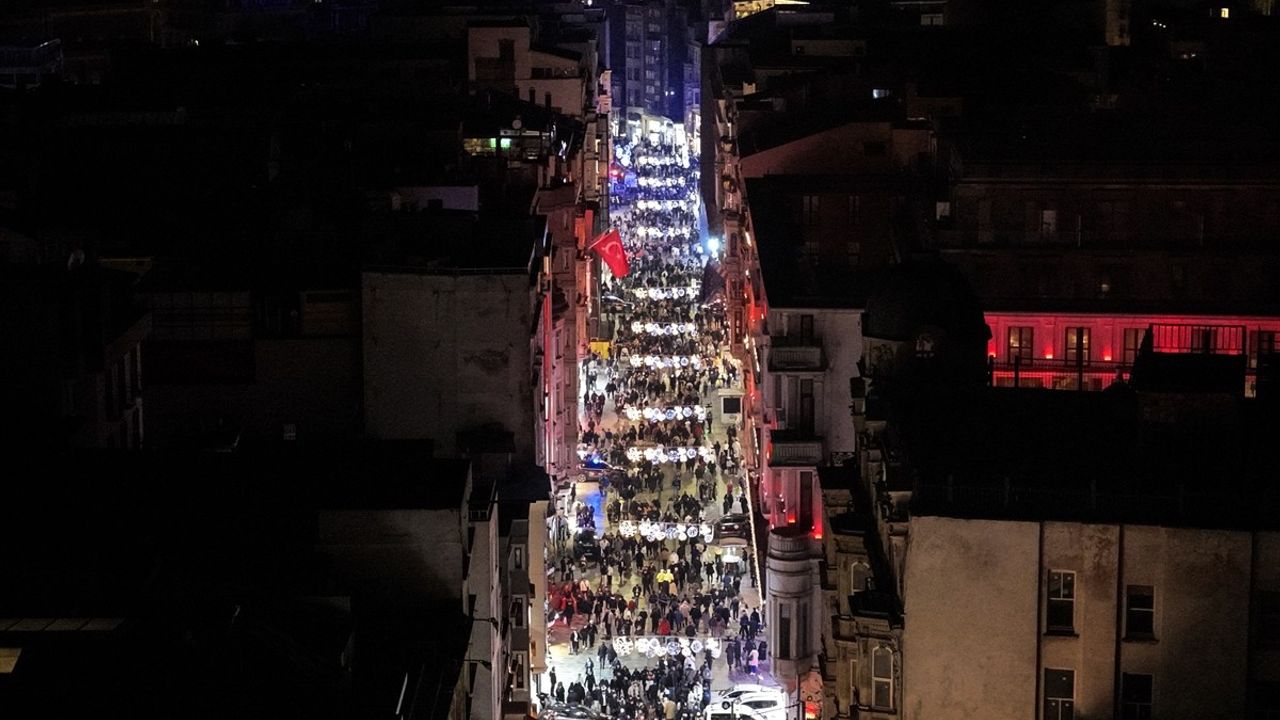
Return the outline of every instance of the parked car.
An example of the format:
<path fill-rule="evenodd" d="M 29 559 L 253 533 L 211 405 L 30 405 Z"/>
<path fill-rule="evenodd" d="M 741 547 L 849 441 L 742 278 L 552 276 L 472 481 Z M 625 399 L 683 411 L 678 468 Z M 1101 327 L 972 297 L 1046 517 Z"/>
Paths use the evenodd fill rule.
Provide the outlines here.
<path fill-rule="evenodd" d="M 550 703 L 542 708 L 540 717 L 549 720 L 604 720 L 605 716 L 595 712 L 582 705 L 571 705 L 563 703 Z"/>
<path fill-rule="evenodd" d="M 787 698 L 778 688 L 744 685 L 713 699 L 704 712 L 704 720 L 787 720 Z"/>
<path fill-rule="evenodd" d="M 726 515 L 715 522 L 715 540 L 717 544 L 726 544 L 726 540 L 731 541 L 727 544 L 745 544 L 750 541 L 752 529 L 750 520 L 747 516 L 740 514 Z"/>
<path fill-rule="evenodd" d="M 575 536 L 574 543 L 574 558 L 579 559 L 585 557 L 588 561 L 599 562 L 601 559 L 601 554 L 597 538 L 593 530 L 582 530 Z"/>

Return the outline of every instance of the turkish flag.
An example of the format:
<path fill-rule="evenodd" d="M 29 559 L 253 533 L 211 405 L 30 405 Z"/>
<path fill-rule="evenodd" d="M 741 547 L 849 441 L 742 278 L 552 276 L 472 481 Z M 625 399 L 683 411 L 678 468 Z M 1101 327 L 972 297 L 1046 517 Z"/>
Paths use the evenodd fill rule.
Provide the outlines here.
<path fill-rule="evenodd" d="M 629 264 L 621 240 L 619 231 L 615 228 L 604 233 L 597 238 L 588 246 L 587 250 L 596 252 L 605 262 L 615 277 L 624 277 L 629 274 Z"/>

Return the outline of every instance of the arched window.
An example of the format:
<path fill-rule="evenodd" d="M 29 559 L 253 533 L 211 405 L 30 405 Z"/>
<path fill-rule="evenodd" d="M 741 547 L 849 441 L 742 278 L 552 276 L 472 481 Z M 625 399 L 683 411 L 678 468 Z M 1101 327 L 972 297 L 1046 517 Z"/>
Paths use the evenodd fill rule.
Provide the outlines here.
<path fill-rule="evenodd" d="M 894 653 L 891 647 L 879 644 L 872 652 L 872 704 L 874 708 L 890 710 L 894 708 Z"/>
<path fill-rule="evenodd" d="M 850 568 L 850 593 L 855 594 L 869 589 L 868 582 L 871 575 L 869 566 L 861 561 L 853 563 Z"/>

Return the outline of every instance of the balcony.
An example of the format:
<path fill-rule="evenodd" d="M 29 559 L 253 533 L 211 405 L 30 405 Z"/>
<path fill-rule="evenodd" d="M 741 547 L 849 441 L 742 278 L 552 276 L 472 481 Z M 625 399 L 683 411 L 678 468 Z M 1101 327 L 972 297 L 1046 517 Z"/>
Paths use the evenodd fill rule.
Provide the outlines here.
<path fill-rule="evenodd" d="M 825 370 L 825 360 L 821 345 L 812 345 L 780 346 L 774 345 L 769 348 L 768 355 L 768 366 L 770 371 L 794 371 L 801 370 L 820 371 Z"/>
<path fill-rule="evenodd" d="M 996 387 L 1009 387 L 1076 390 L 1080 389 L 1097 391 L 1105 389 L 1118 379 L 1126 379 L 1132 366 L 1121 362 L 1092 360 L 1080 366 L 1075 361 L 1061 358 L 1052 359 L 1037 358 L 1018 362 L 990 360 L 991 382 Z"/>
<path fill-rule="evenodd" d="M 824 447 L 823 439 L 803 430 L 786 430 L 784 431 L 774 431 L 770 433 L 771 449 L 769 464 L 774 467 L 792 466 L 803 467 L 816 467 L 824 463 Z"/>

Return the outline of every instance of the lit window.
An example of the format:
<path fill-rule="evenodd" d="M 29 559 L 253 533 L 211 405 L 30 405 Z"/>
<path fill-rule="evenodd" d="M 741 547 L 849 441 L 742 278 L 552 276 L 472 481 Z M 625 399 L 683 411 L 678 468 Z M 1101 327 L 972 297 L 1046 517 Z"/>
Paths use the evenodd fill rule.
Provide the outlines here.
<path fill-rule="evenodd" d="M 1046 628 L 1048 632 L 1069 633 L 1074 632 L 1074 597 L 1075 573 L 1070 571 L 1050 570 L 1048 580 L 1048 591 L 1046 613 Z"/>
<path fill-rule="evenodd" d="M 499 144 L 502 149 L 509 149 L 512 144 L 512 140 L 509 138 L 500 138 Z"/>
<path fill-rule="evenodd" d="M 1151 638 L 1154 634 L 1154 590 L 1152 586 L 1130 585 L 1126 587 L 1126 638 Z"/>
<path fill-rule="evenodd" d="M 1152 716 L 1153 694 L 1153 675 L 1122 673 L 1122 720 L 1151 720 Z"/>
<path fill-rule="evenodd" d="M 872 703 L 874 707 L 881 709 L 893 709 L 893 687 L 894 680 L 893 669 L 894 653 L 890 647 L 879 646 L 872 652 Z"/>
<path fill-rule="evenodd" d="M 1066 329 L 1065 346 L 1065 356 L 1068 363 L 1088 364 L 1090 359 L 1090 327 L 1070 327 Z"/>
<path fill-rule="evenodd" d="M 1230 9 L 1226 7 L 1222 7 L 1224 8 L 1219 8 L 1219 17 L 1223 19 L 1229 19 L 1230 15 Z"/>
<path fill-rule="evenodd" d="M 1028 364 L 1032 361 L 1034 350 L 1033 328 L 1029 326 L 1009 327 L 1008 332 L 1007 353 L 1009 363 L 1018 362 L 1022 364 Z"/>
<path fill-rule="evenodd" d="M 1044 669 L 1044 712 L 1043 717 L 1047 720 L 1074 720 L 1074 671 L 1058 669 Z"/>
<path fill-rule="evenodd" d="M 873 99 L 881 99 L 889 97 L 890 93 L 889 89 L 881 88 L 873 88 L 872 93 Z"/>
<path fill-rule="evenodd" d="M 1139 328 L 1126 328 L 1124 331 L 1124 338 L 1123 361 L 1125 365 L 1131 365 L 1135 362 L 1137 354 L 1140 348 L 1143 334 L 1143 329 Z"/>

